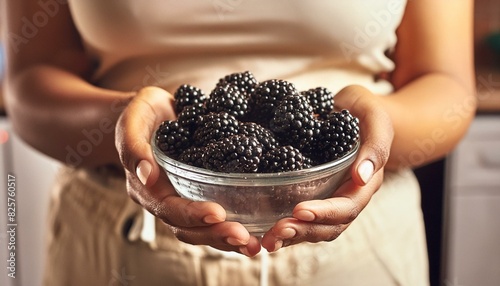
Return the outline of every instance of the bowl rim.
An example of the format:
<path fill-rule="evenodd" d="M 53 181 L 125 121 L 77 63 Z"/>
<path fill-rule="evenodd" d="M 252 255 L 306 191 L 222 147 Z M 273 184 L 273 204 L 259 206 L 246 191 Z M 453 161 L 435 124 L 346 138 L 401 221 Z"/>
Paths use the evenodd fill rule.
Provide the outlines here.
<path fill-rule="evenodd" d="M 306 169 L 285 172 L 273 173 L 237 173 L 215 172 L 210 170 L 189 165 L 178 161 L 165 155 L 157 146 L 156 141 L 156 132 L 154 132 L 150 142 L 155 160 L 169 176 L 174 175 L 183 177 L 193 181 L 221 185 L 250 186 L 268 186 L 294 184 L 320 179 L 343 170 L 353 163 L 359 150 L 360 144 L 358 140 L 353 148 L 344 156 L 332 161 Z"/>

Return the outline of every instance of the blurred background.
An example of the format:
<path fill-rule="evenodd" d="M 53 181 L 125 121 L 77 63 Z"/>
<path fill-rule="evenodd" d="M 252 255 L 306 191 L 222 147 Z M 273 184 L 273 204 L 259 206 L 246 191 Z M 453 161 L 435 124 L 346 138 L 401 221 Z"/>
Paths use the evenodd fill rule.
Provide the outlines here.
<path fill-rule="evenodd" d="M 457 286 L 500 286 L 500 225 L 496 220 L 500 215 L 500 143 L 500 0 L 475 0 L 475 35 L 477 96 L 479 103 L 476 118 L 468 134 L 456 150 L 445 159 L 415 170 L 423 190 L 422 206 L 425 215 L 432 285 Z M 50 188 L 58 168 L 59 163 L 30 148 L 13 134 L 0 91 L 0 190 L 6 190 L 7 173 L 16 175 L 17 191 L 17 236 L 16 279 L 7 278 L 7 236 L 3 226 L 0 235 L 0 285 L 12 286 L 27 285 L 34 286 L 41 285 L 41 278 L 43 267 L 43 248 L 45 217 L 48 206 Z M 6 206 L 7 202 L 7 193 L 3 191 L 0 194 L 0 223 L 5 226 L 7 222 Z M 4 62 L 3 47 L 9 43 L 0 43 L 0 86 Z"/>

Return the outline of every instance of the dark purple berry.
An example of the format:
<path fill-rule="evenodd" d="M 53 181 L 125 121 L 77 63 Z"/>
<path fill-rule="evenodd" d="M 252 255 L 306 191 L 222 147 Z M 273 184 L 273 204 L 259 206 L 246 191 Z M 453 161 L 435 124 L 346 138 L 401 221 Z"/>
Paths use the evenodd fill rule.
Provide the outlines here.
<path fill-rule="evenodd" d="M 359 139 L 359 120 L 351 115 L 346 109 L 339 112 L 334 112 L 329 115 L 327 119 L 322 122 L 321 132 L 320 132 L 317 149 L 313 159 L 319 163 L 325 163 L 341 157 L 347 154 L 355 145 Z"/>
<path fill-rule="evenodd" d="M 307 98 L 309 102 L 313 109 L 313 113 L 317 114 L 321 118 L 326 118 L 328 114 L 332 112 L 334 108 L 334 104 L 333 95 L 329 90 L 323 87 L 319 87 L 311 89 L 300 93 Z"/>
<path fill-rule="evenodd" d="M 239 121 L 235 117 L 224 112 L 219 113 L 210 113 L 201 117 L 196 126 L 198 126 L 193 135 L 194 140 L 196 145 L 200 147 L 219 140 L 225 138 L 238 134 Z"/>
<path fill-rule="evenodd" d="M 186 106 L 179 115 L 177 121 L 178 119 L 179 124 L 187 128 L 192 131 L 193 131 L 197 128 L 197 124 L 200 120 L 200 118 L 208 113 L 208 112 L 202 103 L 197 103 L 197 104 Z"/>
<path fill-rule="evenodd" d="M 258 172 L 263 148 L 262 146 L 255 137 L 249 137 L 241 135 L 235 135 L 209 144 L 206 148 L 206 154 L 204 157 L 204 167 L 210 170 L 218 172 L 245 173 L 254 173 Z"/>
<path fill-rule="evenodd" d="M 275 136 L 271 131 L 256 123 L 252 122 L 246 122 L 240 123 L 239 130 L 239 134 L 247 136 L 251 136 L 256 138 L 263 146 L 265 151 L 273 149 L 279 146 L 279 144 Z"/>
<path fill-rule="evenodd" d="M 176 121 L 164 121 L 157 130 L 156 135 L 157 144 L 158 148 L 168 156 L 175 158 L 183 151 L 191 146 L 191 138 L 189 130 L 183 127 Z"/>
<path fill-rule="evenodd" d="M 235 116 L 237 119 L 241 119 L 246 116 L 249 111 L 249 106 L 248 99 L 245 94 L 241 93 L 236 86 L 227 84 L 225 85 L 219 85 L 212 91 L 208 100 L 207 99 L 206 107 L 209 112 L 226 112 L 231 115 Z"/>
<path fill-rule="evenodd" d="M 248 71 L 238 73 L 234 73 L 226 76 L 220 79 L 218 85 L 225 85 L 228 83 L 233 85 L 237 87 L 239 91 L 247 97 L 255 91 L 255 88 L 258 83 L 253 74 Z"/>
<path fill-rule="evenodd" d="M 203 161 L 205 154 L 206 151 L 204 147 L 197 147 L 193 146 L 185 150 L 179 155 L 178 160 L 183 163 L 193 166 L 202 168 L 203 166 Z"/>
<path fill-rule="evenodd" d="M 294 96 L 298 95 L 298 91 L 292 83 L 282 80 L 270 80 L 259 83 L 251 97 L 252 119 L 256 122 L 265 126 L 272 117 L 275 109 L 279 104 L 282 99 L 288 96 Z"/>
<path fill-rule="evenodd" d="M 270 123 L 270 128 L 279 139 L 282 145 L 291 145 L 300 149 L 304 148 L 313 141 L 315 136 L 319 131 L 317 128 L 318 124 L 312 113 L 312 108 L 306 98 L 301 96 L 295 96 L 291 95 L 284 98 L 275 110 L 274 115 Z"/>
<path fill-rule="evenodd" d="M 179 87 L 174 94 L 175 104 L 175 110 L 177 114 L 181 113 L 184 107 L 192 105 L 199 103 L 204 103 L 208 98 L 201 89 L 188 84 L 184 84 Z"/>
<path fill-rule="evenodd" d="M 311 167 L 311 163 L 310 159 L 306 157 L 296 148 L 288 145 L 289 146 L 282 146 L 271 150 L 264 154 L 263 159 L 261 165 L 261 171 L 265 173 L 269 173 L 284 172 L 293 171 L 310 168 Z"/>

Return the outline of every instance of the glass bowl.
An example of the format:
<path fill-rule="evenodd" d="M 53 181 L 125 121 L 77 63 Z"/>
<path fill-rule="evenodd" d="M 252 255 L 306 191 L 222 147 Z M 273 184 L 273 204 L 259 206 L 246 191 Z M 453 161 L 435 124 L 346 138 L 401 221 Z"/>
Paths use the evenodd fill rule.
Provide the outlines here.
<path fill-rule="evenodd" d="M 309 200 L 324 199 L 330 197 L 340 185 L 348 176 L 350 167 L 355 159 L 359 147 L 359 143 L 346 155 L 336 160 L 310 168 L 296 171 L 277 173 L 229 173 L 215 172 L 205 169 L 191 166 L 175 160 L 165 155 L 157 146 L 153 135 L 151 143 L 154 156 L 158 164 L 164 169 L 176 191 L 181 197 L 195 201 L 211 201 L 220 204 L 226 211 L 228 221 L 235 221 L 241 223 L 253 235 L 258 236 L 262 235 L 274 225 L 279 219 L 291 216 L 294 207 L 300 202 Z"/>

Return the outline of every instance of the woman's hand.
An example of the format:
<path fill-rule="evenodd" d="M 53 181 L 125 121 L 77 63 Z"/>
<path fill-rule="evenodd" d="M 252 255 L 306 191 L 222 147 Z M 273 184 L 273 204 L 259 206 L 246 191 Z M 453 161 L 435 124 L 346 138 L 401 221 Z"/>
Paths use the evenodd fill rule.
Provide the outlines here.
<path fill-rule="evenodd" d="M 336 239 L 349 225 L 367 205 L 373 195 L 382 184 L 384 167 L 388 159 L 394 134 L 392 124 L 388 114 L 384 110 L 376 97 L 370 91 L 358 86 L 349 86 L 340 91 L 335 97 L 335 106 L 340 109 L 347 109 L 360 120 L 360 134 L 361 146 L 357 157 L 351 168 L 351 178 L 341 185 L 331 198 L 323 200 L 306 201 L 298 204 L 293 211 L 293 218 L 286 218 L 279 221 L 264 236 L 262 240 L 262 246 L 272 253 L 282 247 L 299 243 L 306 241 L 310 242 L 329 241 Z"/>
<path fill-rule="evenodd" d="M 156 87 L 146 87 L 139 91 L 137 95 L 123 112 L 117 123 L 116 130 L 116 145 L 122 163 L 125 167 L 128 193 L 132 199 L 151 213 L 165 222 L 171 229 L 178 239 L 184 242 L 196 245 L 208 245 L 221 250 L 239 252 L 249 256 L 256 255 L 260 250 L 259 242 L 256 237 L 251 237 L 247 230 L 239 223 L 225 221 L 226 215 L 225 210 L 218 204 L 211 202 L 196 202 L 181 198 L 175 191 L 165 174 L 156 163 L 151 150 L 150 139 L 155 131 L 162 121 L 176 119 L 173 107 L 173 96 L 164 90 Z"/>

